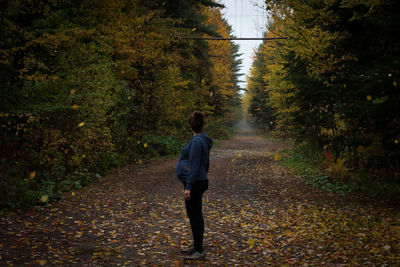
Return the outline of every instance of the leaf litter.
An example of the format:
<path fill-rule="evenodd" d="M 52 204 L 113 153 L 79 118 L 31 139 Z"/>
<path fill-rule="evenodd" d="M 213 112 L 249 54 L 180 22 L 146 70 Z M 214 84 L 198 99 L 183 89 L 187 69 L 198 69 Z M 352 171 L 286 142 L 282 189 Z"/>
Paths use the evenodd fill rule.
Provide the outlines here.
<path fill-rule="evenodd" d="M 355 195 L 344 197 L 316 189 L 306 185 L 299 177 L 291 175 L 289 171 L 278 165 L 276 156 L 283 145 L 244 133 L 232 140 L 220 141 L 221 145 L 214 149 L 211 156 L 210 186 L 204 197 L 203 211 L 206 225 L 204 241 L 206 254 L 206 261 L 184 262 L 179 252 L 180 248 L 191 245 L 191 233 L 183 202 L 183 187 L 175 177 L 175 159 L 160 159 L 145 163 L 140 170 L 132 166 L 115 171 L 95 185 L 64 195 L 60 202 L 37 207 L 23 213 L 3 212 L 0 221 L 0 265 L 24 265 L 135 266 L 227 265 L 232 266 L 276 265 L 281 266 L 363 265 L 368 266 L 383 265 L 394 266 L 400 264 L 400 211 L 382 202 Z"/>

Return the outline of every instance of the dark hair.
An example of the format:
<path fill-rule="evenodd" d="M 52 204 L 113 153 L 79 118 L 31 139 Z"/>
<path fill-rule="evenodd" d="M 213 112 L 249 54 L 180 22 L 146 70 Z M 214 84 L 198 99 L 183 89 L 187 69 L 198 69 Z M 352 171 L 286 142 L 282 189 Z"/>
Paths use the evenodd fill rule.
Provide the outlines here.
<path fill-rule="evenodd" d="M 191 116 L 189 120 L 189 123 L 191 128 L 194 132 L 198 133 L 202 132 L 202 129 L 204 125 L 205 114 L 201 111 L 194 111 Z"/>

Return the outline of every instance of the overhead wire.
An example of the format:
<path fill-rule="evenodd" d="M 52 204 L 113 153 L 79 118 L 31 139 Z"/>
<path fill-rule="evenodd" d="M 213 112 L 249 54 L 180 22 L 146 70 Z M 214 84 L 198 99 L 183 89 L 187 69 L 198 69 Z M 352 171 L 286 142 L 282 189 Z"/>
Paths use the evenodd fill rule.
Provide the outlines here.
<path fill-rule="evenodd" d="M 264 30 L 266 26 L 267 17 L 267 13 L 264 8 L 259 6 L 259 0 L 257 2 L 253 2 L 256 8 L 256 15 L 243 15 L 243 0 L 241 0 L 240 5 L 240 17 L 238 22 L 238 4 L 237 0 L 234 0 L 234 28 L 235 36 L 241 36 L 239 37 L 226 38 L 212 37 L 197 37 L 193 36 L 189 37 L 178 37 L 175 39 L 198 40 L 271 40 L 288 39 L 288 37 L 272 37 L 267 38 L 264 34 Z M 256 17 L 256 38 L 253 37 L 249 38 L 243 38 L 243 17 Z M 263 17 L 261 21 L 262 25 L 260 23 L 259 16 Z M 262 8 L 263 12 L 259 13 L 259 8 Z M 260 29 L 262 33 L 260 38 Z M 240 30 L 239 28 L 240 25 Z"/>

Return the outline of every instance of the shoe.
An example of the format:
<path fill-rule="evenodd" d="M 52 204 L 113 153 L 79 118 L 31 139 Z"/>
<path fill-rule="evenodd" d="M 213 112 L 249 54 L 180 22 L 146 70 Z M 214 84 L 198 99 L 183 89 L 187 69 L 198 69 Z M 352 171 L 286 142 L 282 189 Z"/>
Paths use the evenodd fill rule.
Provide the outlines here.
<path fill-rule="evenodd" d="M 204 251 L 200 253 L 200 252 L 195 251 L 195 252 L 185 257 L 184 260 L 203 260 L 205 258 L 205 254 Z"/>
<path fill-rule="evenodd" d="M 197 251 L 195 250 L 194 246 L 191 246 L 186 248 L 181 249 L 181 254 L 189 255 Z"/>

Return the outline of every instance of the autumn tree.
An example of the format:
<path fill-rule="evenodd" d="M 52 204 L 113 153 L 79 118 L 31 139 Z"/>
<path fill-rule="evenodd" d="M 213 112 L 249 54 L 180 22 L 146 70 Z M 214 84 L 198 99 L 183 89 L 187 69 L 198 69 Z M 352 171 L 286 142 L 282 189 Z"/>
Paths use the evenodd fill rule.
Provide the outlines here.
<path fill-rule="evenodd" d="M 399 54 L 399 29 L 395 26 L 399 21 L 398 11 L 400 7 L 398 1 L 313 1 L 265 1 L 272 17 L 267 32 L 278 36 L 289 36 L 288 40 L 276 42 L 259 54 L 271 59 L 264 68 L 264 91 L 270 98 L 262 103 L 267 107 L 275 108 L 278 129 L 293 134 L 297 139 L 312 142 L 333 152 L 336 158 L 345 163 L 346 169 L 367 170 L 376 180 L 398 182 L 399 166 L 399 122 L 397 118 L 399 100 L 398 83 L 400 74 L 397 58 Z"/>
<path fill-rule="evenodd" d="M 178 153 L 183 140 L 188 137 L 187 118 L 194 109 L 205 109 L 209 116 L 231 117 L 229 106 L 233 99 L 235 87 L 231 82 L 228 89 L 230 95 L 218 102 L 210 101 L 211 88 L 219 82 L 213 74 L 218 63 L 212 61 L 210 46 L 206 41 L 200 42 L 180 39 L 191 34 L 217 34 L 218 29 L 223 33 L 227 28 L 221 19 L 206 23 L 208 16 L 218 16 L 218 12 L 212 10 L 221 6 L 211 1 L 178 1 L 185 9 L 174 9 L 175 1 L 134 1 L 130 0 L 112 1 L 80 1 L 64 0 L 60 1 L 5 1 L 1 14 L 0 65 L 0 161 L 1 190 L 0 205 L 11 207 L 29 205 L 43 199 L 55 199 L 64 191 L 83 186 L 94 181 L 107 169 L 131 162 L 141 163 L 143 158 Z M 235 63 L 234 49 L 228 45 L 229 51 L 214 51 L 228 60 Z M 237 68 L 230 64 L 224 75 L 235 81 Z"/>
<path fill-rule="evenodd" d="M 240 88 L 238 84 L 239 82 L 239 76 L 238 72 L 241 61 L 237 58 L 241 55 L 238 54 L 238 46 L 232 42 L 208 40 L 208 42 L 211 64 L 212 62 L 210 81 L 209 80 L 207 95 L 209 105 L 212 110 L 214 116 L 217 120 L 213 122 L 221 125 L 228 123 L 231 127 L 235 119 L 235 107 L 240 106 L 239 92 Z M 223 18 L 219 9 L 212 8 L 208 8 L 203 11 L 207 16 L 206 25 L 213 25 L 217 26 L 216 33 L 220 36 L 226 38 L 232 37 L 231 27 L 229 25 Z"/>

